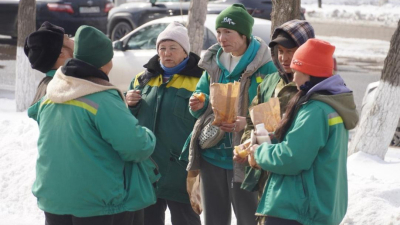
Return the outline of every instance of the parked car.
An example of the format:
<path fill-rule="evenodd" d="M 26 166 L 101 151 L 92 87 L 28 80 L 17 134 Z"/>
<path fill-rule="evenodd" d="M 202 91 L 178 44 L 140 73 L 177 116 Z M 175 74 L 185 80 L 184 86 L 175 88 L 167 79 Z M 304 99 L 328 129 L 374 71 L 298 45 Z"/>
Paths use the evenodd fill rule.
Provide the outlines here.
<path fill-rule="evenodd" d="M 132 2 L 128 2 L 112 9 L 108 15 L 107 33 L 111 40 L 118 40 L 131 31 L 149 21 L 164 17 L 180 15 L 187 15 L 190 4 L 190 0 L 135 0 Z M 270 20 L 270 14 L 272 10 L 272 4 L 271 0 L 226 0 L 218 1 L 210 0 L 207 6 L 207 14 L 218 14 L 227 7 L 235 3 L 243 3 L 247 8 L 248 12 L 257 18 L 267 19 Z M 304 18 L 305 9 L 302 9 L 302 17 Z"/>
<path fill-rule="evenodd" d="M 170 17 L 153 20 L 139 27 L 119 40 L 113 42 L 114 50 L 113 67 L 109 74 L 110 82 L 125 92 L 128 88 L 130 83 L 135 76 L 136 75 L 144 70 L 143 65 L 148 62 L 150 58 L 157 54 L 156 47 L 156 41 L 159 34 L 173 21 L 177 21 L 186 24 L 188 16 L 173 16 L 175 17 Z M 215 22 L 217 15 L 213 14 L 206 16 L 204 37 L 203 42 L 202 54 L 213 44 L 217 43 L 217 33 L 215 29 Z M 270 43 L 270 37 L 271 21 L 262 19 L 255 18 L 253 29 L 253 35 L 257 36 L 263 39 L 266 43 Z"/>
<path fill-rule="evenodd" d="M 362 113 L 364 111 L 369 111 L 372 106 L 377 88 L 379 84 L 379 81 L 371 83 L 367 86 L 367 89 L 364 95 L 364 96 L 361 109 Z M 400 120 L 399 120 L 393 137 L 390 145 L 393 146 L 400 147 Z M 395 123 L 398 121 L 394 121 Z"/>
<path fill-rule="evenodd" d="M 88 25 L 93 26 L 106 33 L 107 29 L 107 20 L 108 12 L 114 7 L 112 0 L 36 0 L 36 28 L 39 28 L 44 21 L 48 21 L 64 28 L 67 34 L 74 34 L 80 25 Z M 0 35 L 8 35 L 13 37 L 17 37 L 18 10 L 19 0 L 0 0 Z"/>

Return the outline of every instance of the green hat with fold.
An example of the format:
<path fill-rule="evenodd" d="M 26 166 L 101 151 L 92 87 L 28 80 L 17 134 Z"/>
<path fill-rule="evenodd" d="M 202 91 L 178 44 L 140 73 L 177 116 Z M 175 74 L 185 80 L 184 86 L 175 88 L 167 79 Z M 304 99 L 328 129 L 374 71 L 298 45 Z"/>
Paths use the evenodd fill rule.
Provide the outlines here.
<path fill-rule="evenodd" d="M 74 40 L 75 44 L 74 45 L 74 58 L 81 60 L 92 65 L 97 68 L 99 68 L 103 66 L 112 60 L 113 56 L 113 49 L 111 40 L 101 31 L 91 26 L 84 25 L 80 26 L 76 32 Z"/>
<path fill-rule="evenodd" d="M 225 28 L 229 29 L 234 30 L 244 35 L 249 39 L 250 39 L 252 32 L 252 28 L 254 24 L 254 20 L 252 16 L 248 13 L 244 5 L 242 4 L 234 4 L 222 11 L 218 16 L 216 20 L 216 29 L 221 28 Z"/>

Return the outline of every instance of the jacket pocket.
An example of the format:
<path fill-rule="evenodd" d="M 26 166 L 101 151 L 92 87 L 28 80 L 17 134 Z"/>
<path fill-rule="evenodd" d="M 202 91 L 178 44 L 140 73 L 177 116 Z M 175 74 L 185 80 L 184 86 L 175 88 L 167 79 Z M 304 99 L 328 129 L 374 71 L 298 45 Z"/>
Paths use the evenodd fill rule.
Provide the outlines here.
<path fill-rule="evenodd" d="M 193 93 L 185 89 L 182 88 L 177 90 L 175 100 L 173 114 L 178 117 L 189 121 L 194 123 L 195 119 L 190 113 L 189 110 L 189 99 L 192 94 Z"/>
<path fill-rule="evenodd" d="M 149 178 L 150 182 L 154 185 L 160 179 L 161 175 L 159 172 L 158 166 L 154 160 L 150 157 L 149 158 L 141 162 L 142 165 L 145 169 Z"/>

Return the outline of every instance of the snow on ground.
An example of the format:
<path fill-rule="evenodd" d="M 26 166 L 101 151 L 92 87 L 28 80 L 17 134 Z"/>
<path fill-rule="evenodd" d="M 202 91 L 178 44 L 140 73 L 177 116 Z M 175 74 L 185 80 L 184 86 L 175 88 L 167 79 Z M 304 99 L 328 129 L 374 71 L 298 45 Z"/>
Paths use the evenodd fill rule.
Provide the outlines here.
<path fill-rule="evenodd" d="M 306 19 L 312 21 L 316 19 L 320 21 L 330 21 L 335 22 L 364 24 L 381 26 L 396 27 L 400 18 L 400 0 L 322 0 L 322 7 L 318 8 L 318 0 L 301 0 L 302 5 L 306 10 Z"/>
<path fill-rule="evenodd" d="M 35 197 L 31 194 L 31 186 L 35 178 L 35 167 L 37 152 L 38 127 L 34 121 L 28 118 L 26 112 L 15 113 L 15 100 L 0 98 L 0 225 L 40 225 L 44 224 L 43 212 L 37 208 Z M 344 225 L 378 225 L 383 224 L 400 225 L 400 178 L 398 174 L 400 170 L 400 148 L 389 148 L 385 160 L 360 152 L 348 157 L 349 202 L 348 211 L 342 223 Z M 381 26 L 396 26 L 400 16 L 400 0 L 322 0 L 322 8 L 317 8 L 317 0 L 302 0 L 302 4 L 307 10 L 307 19 L 329 20 L 336 22 L 375 24 Z M 382 61 L 389 49 L 389 42 L 384 41 L 316 36 L 332 43 L 336 47 L 335 56 L 340 57 L 349 57 Z M 2 61 L 3 66 L 16 67 L 6 61 Z M 170 224 L 169 216 L 167 212 L 167 224 Z M 237 224 L 233 216 L 232 225 Z M 0 78 L 1 84 L 6 84 Z"/>
<path fill-rule="evenodd" d="M 338 58 L 350 58 L 364 60 L 372 61 L 381 62 L 385 59 L 388 53 L 390 45 L 390 42 L 386 41 L 377 40 L 361 39 L 350 38 L 332 37 L 322 36 L 316 35 L 317 38 L 322 39 L 329 42 L 336 47 L 334 55 Z"/>
<path fill-rule="evenodd" d="M 347 214 L 342 224 L 373 224 L 396 225 L 400 224 L 400 177 L 398 172 L 400 168 L 400 148 L 390 148 L 386 156 L 384 161 L 374 156 L 361 152 L 356 153 L 348 158 L 349 201 L 348 210 Z"/>

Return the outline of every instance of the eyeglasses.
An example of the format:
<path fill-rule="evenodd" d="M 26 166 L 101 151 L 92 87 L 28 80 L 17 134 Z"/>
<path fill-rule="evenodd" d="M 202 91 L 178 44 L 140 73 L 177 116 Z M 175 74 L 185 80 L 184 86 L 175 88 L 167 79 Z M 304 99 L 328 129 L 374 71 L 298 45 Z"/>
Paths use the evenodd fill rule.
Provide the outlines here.
<path fill-rule="evenodd" d="M 69 38 L 73 38 L 73 35 L 71 34 L 64 34 L 65 37 Z"/>

